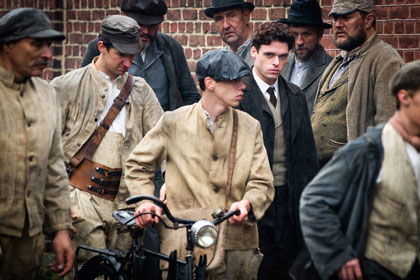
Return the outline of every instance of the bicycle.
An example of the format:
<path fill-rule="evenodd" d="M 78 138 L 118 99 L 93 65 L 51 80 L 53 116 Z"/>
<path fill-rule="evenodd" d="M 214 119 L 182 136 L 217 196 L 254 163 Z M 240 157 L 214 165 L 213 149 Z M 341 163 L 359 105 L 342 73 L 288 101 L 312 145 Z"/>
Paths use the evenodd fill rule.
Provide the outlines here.
<path fill-rule="evenodd" d="M 232 216 L 241 214 L 239 210 L 229 212 L 225 214 L 221 208 L 212 215 L 214 221 L 181 219 L 173 216 L 165 204 L 160 200 L 152 196 L 134 196 L 125 200 L 128 205 L 145 200 L 153 201 L 157 205 L 162 208 L 167 217 L 173 224 L 172 226 L 166 224 L 160 218 L 160 222 L 167 228 L 176 230 L 182 228 L 187 228 L 187 254 L 184 260 L 177 259 L 177 251 L 175 250 L 168 255 L 163 254 L 145 248 L 143 244 L 138 242 L 138 239 L 143 236 L 144 229 L 138 228 L 135 224 L 135 220 L 138 216 L 146 214 L 156 215 L 155 213 L 147 212 L 138 215 L 134 215 L 134 211 L 114 211 L 113 216 L 125 228 L 122 232 L 129 232 L 133 239 L 131 247 L 128 252 L 124 252 L 115 250 L 93 248 L 85 246 L 80 246 L 76 249 L 75 274 L 75 280 L 109 279 L 116 280 L 143 279 L 149 279 L 147 266 L 151 258 L 156 258 L 169 262 L 168 280 L 204 280 L 207 261 L 206 255 L 199 257 L 198 265 L 195 265 L 194 247 L 208 248 L 215 244 L 217 236 L 216 226 L 228 219 Z M 99 254 L 91 258 L 78 270 L 77 257 L 80 250 L 85 250 L 98 253 Z"/>

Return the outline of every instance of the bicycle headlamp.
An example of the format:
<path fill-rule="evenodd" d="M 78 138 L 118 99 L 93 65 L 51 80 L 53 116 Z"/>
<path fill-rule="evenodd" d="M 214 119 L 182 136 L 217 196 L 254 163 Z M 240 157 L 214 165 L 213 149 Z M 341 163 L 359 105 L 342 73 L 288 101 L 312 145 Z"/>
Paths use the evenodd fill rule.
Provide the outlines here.
<path fill-rule="evenodd" d="M 216 228 L 213 223 L 210 222 L 205 220 L 201 220 L 194 223 L 194 224 L 191 228 L 192 236 L 194 244 L 202 248 L 208 248 L 215 244 L 217 237 L 218 234 Z"/>

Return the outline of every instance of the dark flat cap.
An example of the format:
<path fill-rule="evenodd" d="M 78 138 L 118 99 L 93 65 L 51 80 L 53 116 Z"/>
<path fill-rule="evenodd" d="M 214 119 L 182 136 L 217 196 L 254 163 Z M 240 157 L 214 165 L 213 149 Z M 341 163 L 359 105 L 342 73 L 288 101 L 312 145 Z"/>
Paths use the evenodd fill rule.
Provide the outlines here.
<path fill-rule="evenodd" d="M 140 24 L 147 25 L 158 24 L 163 21 L 163 17 L 167 12 L 167 7 L 166 3 L 162 0 L 123 0 L 122 2 L 121 9 L 126 15 L 133 18 Z"/>
<path fill-rule="evenodd" d="M 140 52 L 141 48 L 139 40 L 139 30 L 140 28 L 137 22 L 133 19 L 129 17 L 121 15 L 112 15 L 104 19 L 102 23 L 101 34 L 104 38 L 109 39 L 112 43 L 113 47 L 123 54 L 136 54 Z"/>
<path fill-rule="evenodd" d="M 196 75 L 198 80 L 201 81 L 205 79 L 206 77 L 210 77 L 217 81 L 229 81 L 244 77 L 245 76 L 251 74 L 251 72 L 245 61 L 235 54 L 229 51 L 225 50 L 213 50 L 204 54 L 197 63 L 196 68 Z"/>
<path fill-rule="evenodd" d="M 294 0 L 291 6 L 288 14 L 288 18 L 279 19 L 278 21 L 289 25 L 291 24 L 320 27 L 326 29 L 333 27 L 331 25 L 323 22 L 321 9 L 317 1 L 318 0 Z"/>
<path fill-rule="evenodd" d="M 392 78 L 389 83 L 389 89 L 391 90 L 392 94 L 396 95 L 400 89 L 409 90 L 414 90 L 420 87 L 420 60 L 417 60 L 404 65 L 401 69 L 397 71 Z"/>
<path fill-rule="evenodd" d="M 50 21 L 44 12 L 40 10 L 32 8 L 18 8 L 9 12 L 0 19 L 0 42 L 6 43 L 18 40 L 24 38 L 45 39 L 60 40 L 64 40 L 65 36 L 61 33 L 52 29 Z"/>
<path fill-rule="evenodd" d="M 358 10 L 361 11 L 368 13 L 373 13 L 375 9 L 375 1 L 373 0 L 334 0 L 332 9 L 328 15 L 328 16 L 339 15 L 345 15 L 350 14 Z"/>
<path fill-rule="evenodd" d="M 208 17 L 213 18 L 215 12 L 216 13 L 222 11 L 240 7 L 253 11 L 255 7 L 253 3 L 242 1 L 244 0 L 212 0 L 211 2 L 211 6 L 204 11 L 204 12 Z"/>

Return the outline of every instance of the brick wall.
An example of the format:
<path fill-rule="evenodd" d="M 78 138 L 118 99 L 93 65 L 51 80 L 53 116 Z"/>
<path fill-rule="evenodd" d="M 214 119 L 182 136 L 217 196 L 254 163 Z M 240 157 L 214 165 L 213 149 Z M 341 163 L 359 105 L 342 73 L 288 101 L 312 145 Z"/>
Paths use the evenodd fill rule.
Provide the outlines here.
<path fill-rule="evenodd" d="M 88 42 L 97 36 L 102 19 L 108 15 L 120 13 L 119 6 L 121 0 L 0 0 L 0 16 L 11 9 L 19 7 L 35 7 L 46 11 L 53 24 L 54 28 L 65 33 L 67 38 L 64 42 L 53 44 L 54 58 L 50 68 L 46 71 L 45 76 L 48 80 L 78 67 L 80 63 Z M 204 9 L 210 5 L 210 0 L 166 0 L 169 9 L 165 19 L 161 26 L 161 30 L 177 39 L 183 46 L 191 70 L 194 71 L 196 61 L 207 50 L 220 47 L 223 43 L 218 36 L 216 27 L 210 19 L 205 16 Z M 412 61 L 420 58 L 420 0 L 376 0 L 377 24 L 377 30 L 381 37 L 397 49 L 406 62 Z M 257 25 L 266 21 L 275 20 L 286 16 L 292 0 L 247 0 L 254 3 L 256 7 L 252 14 L 252 24 Z M 322 43 L 330 54 L 334 55 L 338 52 L 333 44 L 331 30 L 326 30 Z M 330 21 L 327 16 L 332 4 L 333 0 L 320 0 L 320 4 L 323 9 L 324 21 Z"/>

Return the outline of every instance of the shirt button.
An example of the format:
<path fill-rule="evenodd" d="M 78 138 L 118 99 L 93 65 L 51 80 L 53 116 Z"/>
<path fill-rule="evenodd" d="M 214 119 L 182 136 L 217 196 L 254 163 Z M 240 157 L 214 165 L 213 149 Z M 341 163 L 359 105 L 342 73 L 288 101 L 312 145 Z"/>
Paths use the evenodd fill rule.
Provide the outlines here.
<path fill-rule="evenodd" d="M 27 193 L 27 197 L 29 197 L 31 195 L 31 191 L 30 189 Z"/>
<path fill-rule="evenodd" d="M 323 127 L 326 127 L 327 125 L 324 121 L 322 124 Z"/>
<path fill-rule="evenodd" d="M 217 155 L 213 155 L 213 160 L 216 161 L 218 160 L 218 156 Z"/>
<path fill-rule="evenodd" d="M 326 111 L 326 115 L 330 115 L 330 114 L 329 110 L 327 113 Z"/>
<path fill-rule="evenodd" d="M 23 97 L 24 95 L 24 93 L 22 92 L 20 92 L 20 96 Z"/>
<path fill-rule="evenodd" d="M 323 140 L 326 138 L 323 136 L 321 136 L 320 139 Z"/>
<path fill-rule="evenodd" d="M 98 118 L 94 118 L 94 121 L 97 122 L 98 120 Z"/>
<path fill-rule="evenodd" d="M 216 187 L 214 187 L 213 190 L 216 194 L 217 193 L 219 192 L 219 189 Z"/>
<path fill-rule="evenodd" d="M 29 158 L 28 158 L 30 162 L 32 162 L 34 157 L 33 156 L 29 156 Z"/>
<path fill-rule="evenodd" d="M 76 145 L 79 147 L 81 146 L 81 143 L 79 142 L 78 141 Z"/>
<path fill-rule="evenodd" d="M 104 99 L 105 98 L 105 94 L 102 94 L 101 97 L 102 98 Z"/>
<path fill-rule="evenodd" d="M 28 122 L 27 125 L 29 127 L 31 127 L 31 122 Z"/>

